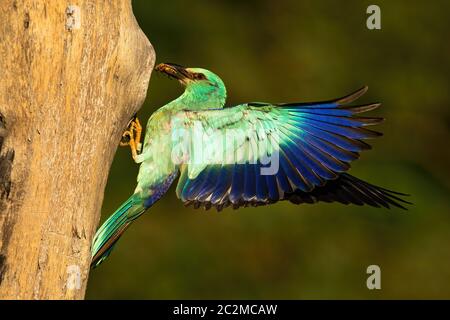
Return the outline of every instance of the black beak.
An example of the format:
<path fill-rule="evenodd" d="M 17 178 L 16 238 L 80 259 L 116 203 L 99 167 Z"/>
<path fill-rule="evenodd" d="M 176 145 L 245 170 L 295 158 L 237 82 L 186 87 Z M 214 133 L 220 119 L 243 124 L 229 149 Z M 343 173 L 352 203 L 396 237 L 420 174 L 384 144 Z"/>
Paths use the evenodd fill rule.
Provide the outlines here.
<path fill-rule="evenodd" d="M 166 74 L 170 77 L 178 80 L 181 82 L 183 82 L 187 80 L 192 79 L 192 74 L 186 70 L 186 68 L 180 65 L 175 64 L 171 63 L 160 63 L 162 64 L 158 64 L 155 68 L 155 71 L 160 72 Z"/>

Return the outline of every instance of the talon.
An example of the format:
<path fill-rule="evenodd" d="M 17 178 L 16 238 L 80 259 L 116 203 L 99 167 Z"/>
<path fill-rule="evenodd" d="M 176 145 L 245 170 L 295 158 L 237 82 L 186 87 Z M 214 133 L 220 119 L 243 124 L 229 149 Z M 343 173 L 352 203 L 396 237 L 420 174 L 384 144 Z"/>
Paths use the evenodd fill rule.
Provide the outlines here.
<path fill-rule="evenodd" d="M 142 127 L 138 118 L 136 117 L 133 122 L 133 128 L 135 132 L 135 145 L 137 149 L 137 154 L 140 154 L 142 149 L 141 137 L 142 131 Z"/>
<path fill-rule="evenodd" d="M 142 127 L 138 118 L 136 117 L 133 122 L 134 129 L 137 131 L 142 131 Z"/>
<path fill-rule="evenodd" d="M 138 119 L 135 115 L 129 122 L 127 126 L 127 131 L 124 132 L 120 143 L 121 146 L 130 146 L 131 151 L 133 159 L 136 160 L 136 158 L 141 152 L 142 147 L 141 140 L 142 128 L 140 123 Z"/>

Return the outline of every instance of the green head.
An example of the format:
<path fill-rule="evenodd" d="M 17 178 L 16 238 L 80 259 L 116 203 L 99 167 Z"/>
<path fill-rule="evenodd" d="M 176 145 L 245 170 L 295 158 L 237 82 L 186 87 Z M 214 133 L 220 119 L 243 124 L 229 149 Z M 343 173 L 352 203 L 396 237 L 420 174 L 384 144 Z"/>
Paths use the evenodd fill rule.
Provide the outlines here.
<path fill-rule="evenodd" d="M 191 110 L 212 109 L 222 108 L 224 106 L 226 98 L 226 89 L 224 84 L 220 77 L 208 70 L 200 68 L 186 68 L 176 64 L 166 63 L 162 63 L 156 66 L 155 70 L 165 74 L 174 79 L 178 80 L 185 89 L 185 93 L 177 99 L 177 103 L 184 104 L 186 108 Z"/>

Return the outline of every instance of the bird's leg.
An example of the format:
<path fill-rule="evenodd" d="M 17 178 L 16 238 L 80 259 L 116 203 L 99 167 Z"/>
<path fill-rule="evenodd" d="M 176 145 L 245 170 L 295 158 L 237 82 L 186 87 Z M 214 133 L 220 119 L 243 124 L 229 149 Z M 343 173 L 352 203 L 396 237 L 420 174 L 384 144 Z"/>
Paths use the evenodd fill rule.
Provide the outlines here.
<path fill-rule="evenodd" d="M 134 134 L 133 131 L 130 131 L 131 134 L 129 143 L 132 155 L 132 158 L 136 161 L 138 154 L 136 146 L 136 142 L 134 138 Z"/>
<path fill-rule="evenodd" d="M 133 159 L 136 160 L 136 158 L 141 151 L 142 143 L 141 145 L 141 140 L 142 128 L 139 121 L 136 116 L 132 119 L 131 119 L 128 125 L 127 130 L 123 133 L 121 142 L 120 143 L 121 146 L 130 146 L 131 151 Z"/>
<path fill-rule="evenodd" d="M 132 123 L 132 127 L 135 132 L 135 144 L 137 149 L 137 153 L 140 154 L 142 150 L 141 136 L 142 134 L 142 127 L 138 118 L 136 117 Z"/>

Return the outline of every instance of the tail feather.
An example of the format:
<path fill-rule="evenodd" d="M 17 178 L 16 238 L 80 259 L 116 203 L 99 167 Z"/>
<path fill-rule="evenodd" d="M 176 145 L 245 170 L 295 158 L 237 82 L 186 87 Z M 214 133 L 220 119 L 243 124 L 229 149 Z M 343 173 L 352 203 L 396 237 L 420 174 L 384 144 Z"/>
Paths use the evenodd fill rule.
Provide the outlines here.
<path fill-rule="evenodd" d="M 133 195 L 118 208 L 102 225 L 97 232 L 94 238 L 91 251 L 92 257 L 91 268 L 95 268 L 99 265 L 108 257 L 117 241 L 123 233 L 133 221 L 145 211 L 145 209 L 139 196 Z"/>

